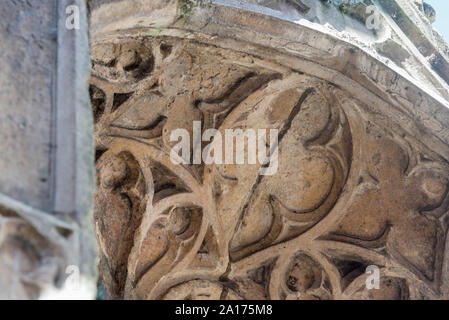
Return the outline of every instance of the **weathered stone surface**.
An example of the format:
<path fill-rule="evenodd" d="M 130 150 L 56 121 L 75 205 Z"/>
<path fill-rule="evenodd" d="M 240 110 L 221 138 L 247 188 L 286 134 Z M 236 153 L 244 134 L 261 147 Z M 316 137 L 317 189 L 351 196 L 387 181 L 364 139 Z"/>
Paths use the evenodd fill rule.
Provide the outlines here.
<path fill-rule="evenodd" d="M 2 154 L 0 158 L 0 192 L 8 195 L 42 210 L 48 210 L 51 206 L 51 188 L 52 174 L 51 169 L 52 135 L 52 111 L 54 107 L 53 93 L 56 76 L 57 36 L 56 1 L 49 1 L 32 3 L 25 1 L 2 1 L 0 5 L 0 38 L 2 39 L 0 85 L 2 89 L 0 108 L 0 125 L 2 129 L 0 135 Z"/>
<path fill-rule="evenodd" d="M 33 299 L 47 297 L 57 298 L 53 290 L 63 287 L 70 269 L 89 290 L 83 298 L 93 298 L 96 280 L 94 238 L 92 226 L 93 170 L 92 118 L 88 92 L 89 63 L 86 10 L 84 0 L 54 0 L 40 1 L 6 0 L 0 2 L 0 37 L 3 45 L 0 54 L 0 285 L 0 299 Z M 66 27 L 66 7 L 75 4 L 80 10 L 80 23 L 83 29 L 70 31 Z"/>
<path fill-rule="evenodd" d="M 420 71 L 411 71 L 407 64 L 387 66 L 376 52 L 327 34 L 315 25 L 288 22 L 282 7 L 271 9 L 244 1 L 215 1 L 211 3 L 187 1 L 91 1 L 91 43 L 92 65 L 91 96 L 96 117 L 95 136 L 97 151 L 97 186 L 95 224 L 100 251 L 100 272 L 109 297 L 118 299 L 449 299 L 449 252 L 447 245 L 449 190 L 449 152 L 447 83 L 423 64 Z M 274 175 L 260 176 L 260 164 L 176 164 L 169 158 L 174 144 L 169 138 L 172 131 L 183 127 L 192 135 L 193 121 L 202 121 L 203 130 L 213 128 L 224 134 L 226 129 L 277 129 L 279 133 L 279 167 Z M 424 59 L 397 37 L 378 48 L 385 51 L 404 49 L 396 62 Z M 366 268 L 373 264 L 381 270 L 380 288 L 368 290 Z M 291 15 L 318 15 L 321 5 L 304 0 L 311 10 Z M 160 15 L 148 18 L 129 3 Z M 122 12 L 115 21 L 105 12 Z"/>

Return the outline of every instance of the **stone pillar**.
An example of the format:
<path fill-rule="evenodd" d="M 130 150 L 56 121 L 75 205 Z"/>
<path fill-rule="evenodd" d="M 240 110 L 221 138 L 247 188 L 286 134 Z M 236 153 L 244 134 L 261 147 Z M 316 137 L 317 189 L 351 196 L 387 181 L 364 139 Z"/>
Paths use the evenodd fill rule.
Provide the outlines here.
<path fill-rule="evenodd" d="M 95 118 L 95 137 L 98 180 L 95 202 L 95 227 L 100 249 L 100 273 L 109 298 L 118 299 L 449 299 L 449 252 L 447 245 L 449 191 L 449 99 L 447 46 L 433 30 L 422 6 L 402 0 L 376 1 L 371 8 L 364 2 L 298 0 L 294 1 L 89 0 L 92 72 L 90 91 Z M 196 133 L 208 130 L 217 146 L 211 156 L 223 159 L 225 148 L 217 143 L 232 128 L 238 139 L 251 141 L 251 130 L 277 130 L 279 144 L 271 148 L 278 165 L 273 175 L 261 175 L 268 163 L 193 162 L 198 150 L 207 150 L 208 142 L 195 142 Z M 170 137 L 181 132 L 193 138 L 183 159 L 172 156 L 178 141 Z M 262 137 L 262 146 L 271 145 L 268 134 Z M 250 157 L 250 142 L 241 152 Z"/>
<path fill-rule="evenodd" d="M 29 299 L 53 297 L 56 289 L 63 288 L 68 277 L 91 289 L 83 298 L 92 298 L 95 291 L 96 280 L 94 239 L 92 226 L 92 199 L 94 187 L 92 119 L 88 93 L 89 65 L 86 6 L 83 0 L 60 0 L 32 1 L 0 1 L 0 37 L 3 41 L 0 56 L 0 172 L 0 295 L 0 299 Z M 81 29 L 68 30 L 66 26 L 67 6 L 76 6 Z"/>

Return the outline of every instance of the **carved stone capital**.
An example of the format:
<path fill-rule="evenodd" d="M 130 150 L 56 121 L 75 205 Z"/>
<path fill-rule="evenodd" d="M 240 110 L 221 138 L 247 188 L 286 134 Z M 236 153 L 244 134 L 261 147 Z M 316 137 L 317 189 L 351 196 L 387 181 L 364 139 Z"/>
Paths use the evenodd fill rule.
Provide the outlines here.
<path fill-rule="evenodd" d="M 292 23 L 286 14 L 324 19 L 320 1 L 300 1 L 311 10 L 282 11 L 284 7 L 268 7 L 248 1 L 244 9 L 232 1 L 91 1 L 91 49 L 92 63 L 91 96 L 95 118 L 95 135 L 97 150 L 97 192 L 95 202 L 95 225 L 99 246 L 101 276 L 109 298 L 122 299 L 440 299 L 449 297 L 449 252 L 447 245 L 449 190 L 448 84 L 427 65 L 418 74 L 408 70 L 404 61 L 419 61 L 424 57 L 404 45 L 403 60 L 394 61 L 357 43 L 319 28 L 316 21 Z M 195 144 L 195 123 L 201 123 L 201 133 L 214 128 L 214 144 L 231 130 L 242 133 L 276 130 L 279 144 L 275 145 L 277 166 L 274 174 L 259 174 L 268 163 L 240 163 L 173 162 L 173 153 L 176 143 L 171 136 L 179 128 L 193 138 L 185 155 L 190 159 L 209 145 L 205 141 Z M 390 53 L 404 40 L 393 36 L 390 43 L 380 51 Z M 377 290 L 370 288 L 368 284 L 375 269 L 380 276 Z M 361 30 L 375 43 L 381 35 L 366 29 L 359 20 Z M 251 156 L 249 133 L 244 149 L 245 159 Z M 214 149 L 213 157 L 225 154 L 224 146 Z M 382 30 L 399 30 L 392 20 Z M 267 133 L 264 145 L 271 146 Z M 421 87 L 418 78 L 426 83 L 427 88 Z"/>

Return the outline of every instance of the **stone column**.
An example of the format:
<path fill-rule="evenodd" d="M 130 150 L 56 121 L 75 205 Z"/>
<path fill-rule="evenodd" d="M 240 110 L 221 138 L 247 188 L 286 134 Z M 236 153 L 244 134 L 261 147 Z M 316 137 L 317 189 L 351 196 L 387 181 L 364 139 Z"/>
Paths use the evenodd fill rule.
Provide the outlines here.
<path fill-rule="evenodd" d="M 95 227 L 100 249 L 100 273 L 109 298 L 118 299 L 449 299 L 449 251 L 447 247 L 449 171 L 448 47 L 433 30 L 422 5 L 399 0 L 368 2 L 322 1 L 305 0 L 297 1 L 89 0 L 92 72 L 90 91 L 95 118 L 95 137 L 98 181 L 95 202 Z M 261 175 L 268 163 L 194 162 L 198 149 L 205 151 L 210 142 L 195 142 L 196 133 L 208 130 L 217 146 L 209 156 L 223 159 L 225 150 L 218 144 L 232 128 L 237 139 L 248 142 L 242 153 L 250 157 L 251 130 L 277 130 L 279 144 L 271 148 L 278 164 L 273 175 Z M 176 159 L 178 141 L 170 136 L 186 132 L 190 148 Z M 261 146 L 271 145 L 269 134 L 264 135 Z"/>
<path fill-rule="evenodd" d="M 64 288 L 68 276 L 83 287 L 84 298 L 94 298 L 96 284 L 95 255 L 92 221 L 92 199 L 94 188 L 92 118 L 88 94 L 89 62 L 86 6 L 83 0 L 10 1 L 0 1 L 0 36 L 2 43 L 0 58 L 0 259 L 0 299 L 30 299 L 50 297 L 58 297 L 55 290 Z M 68 13 L 74 14 L 72 23 L 79 22 L 79 29 L 66 28 L 66 20 L 71 18 Z M 73 10 L 66 11 L 69 6 L 76 6 Z M 77 297 L 72 291 L 71 296 Z"/>

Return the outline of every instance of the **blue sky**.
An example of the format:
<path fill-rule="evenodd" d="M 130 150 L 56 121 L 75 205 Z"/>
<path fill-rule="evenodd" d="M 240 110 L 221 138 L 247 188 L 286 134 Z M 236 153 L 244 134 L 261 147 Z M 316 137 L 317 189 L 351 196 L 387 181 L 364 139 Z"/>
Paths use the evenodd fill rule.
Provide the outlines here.
<path fill-rule="evenodd" d="M 436 22 L 434 23 L 434 27 L 444 36 L 447 42 L 449 42 L 449 16 L 448 18 L 449 12 L 449 0 L 425 0 L 425 2 L 429 3 L 436 11 Z"/>

